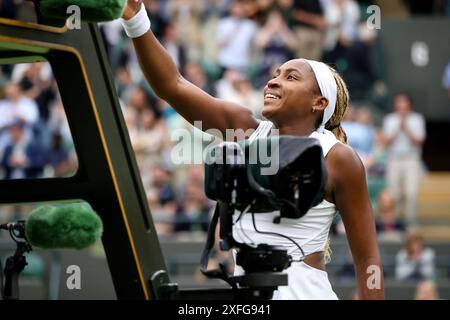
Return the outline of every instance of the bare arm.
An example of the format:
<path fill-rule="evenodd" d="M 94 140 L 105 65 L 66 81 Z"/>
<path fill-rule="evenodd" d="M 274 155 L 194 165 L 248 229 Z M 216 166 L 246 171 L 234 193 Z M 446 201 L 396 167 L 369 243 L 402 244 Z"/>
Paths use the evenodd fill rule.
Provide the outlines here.
<path fill-rule="evenodd" d="M 394 134 L 390 135 L 385 135 L 384 138 L 384 144 L 388 146 L 392 144 L 393 142 L 401 132 L 404 132 L 408 137 L 411 141 L 414 144 L 419 147 L 424 143 L 424 139 L 415 135 L 406 125 L 406 119 L 402 118 L 398 129 Z"/>
<path fill-rule="evenodd" d="M 293 16 L 293 17 L 295 21 L 304 23 L 315 26 L 318 28 L 322 30 L 326 29 L 327 25 L 327 24 L 324 18 L 320 15 L 312 13 L 307 12 L 303 10 L 298 9 L 294 11 Z"/>
<path fill-rule="evenodd" d="M 192 124 L 196 121 L 202 121 L 202 130 L 217 129 L 224 134 L 226 129 L 236 129 L 240 128 L 245 130 L 257 127 L 258 123 L 247 108 L 215 98 L 211 96 L 182 77 L 172 59 L 150 30 L 140 37 L 132 39 L 137 54 L 140 65 L 145 76 L 150 85 L 157 95 L 168 102 L 181 115 Z M 124 19 L 130 19 L 140 7 L 142 1 L 128 0 L 128 4 L 123 16 Z"/>
<path fill-rule="evenodd" d="M 358 294 L 361 299 L 384 299 L 384 294 L 383 273 L 376 236 L 375 225 L 366 183 L 365 172 L 362 162 L 353 150 L 349 147 L 342 144 L 339 144 L 332 149 L 328 157 L 332 163 L 332 167 L 331 175 L 333 179 L 335 202 L 342 217 L 355 266 L 358 289 Z"/>

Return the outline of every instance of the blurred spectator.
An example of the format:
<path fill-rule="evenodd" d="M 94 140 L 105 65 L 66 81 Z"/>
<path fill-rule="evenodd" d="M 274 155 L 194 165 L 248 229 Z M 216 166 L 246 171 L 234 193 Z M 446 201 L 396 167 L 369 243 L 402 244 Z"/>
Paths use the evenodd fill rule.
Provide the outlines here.
<path fill-rule="evenodd" d="M 9 132 L 11 140 L 4 150 L 0 163 L 3 168 L 5 175 L 4 179 L 27 179 L 38 178 L 42 175 L 46 161 L 46 151 L 45 147 L 32 139 L 32 136 L 25 131 L 26 124 L 22 121 L 19 120 L 9 126 Z"/>
<path fill-rule="evenodd" d="M 230 69 L 225 71 L 222 78 L 218 80 L 216 84 L 216 88 L 217 98 L 222 99 L 228 99 L 228 97 L 234 95 L 234 83 L 244 76 L 243 75 L 241 71 L 232 69 Z"/>
<path fill-rule="evenodd" d="M 216 94 L 215 89 L 210 83 L 207 79 L 205 74 L 200 64 L 193 62 L 191 62 L 186 65 L 185 72 L 185 78 L 192 83 L 206 92 L 213 96 L 217 95 Z"/>
<path fill-rule="evenodd" d="M 393 240 L 399 239 L 402 234 L 406 229 L 404 222 L 398 216 L 396 209 L 396 203 L 395 199 L 392 195 L 389 190 L 385 189 L 385 190 L 381 192 L 378 199 L 377 210 L 376 229 L 378 234 L 384 238 L 387 238 Z"/>
<path fill-rule="evenodd" d="M 161 165 L 155 165 L 151 170 L 150 174 L 151 180 L 147 181 L 147 184 L 144 185 L 147 191 L 148 199 L 154 203 L 154 207 L 159 206 L 163 206 L 169 203 L 176 201 L 176 194 L 173 185 L 173 172 L 165 168 Z"/>
<path fill-rule="evenodd" d="M 147 109 L 150 109 L 154 111 L 157 118 L 161 117 L 161 111 L 156 105 L 155 100 L 147 91 L 143 86 L 134 86 L 128 101 L 125 101 L 126 104 L 136 112 L 136 117 L 140 117 L 142 112 Z"/>
<path fill-rule="evenodd" d="M 18 83 L 10 82 L 5 85 L 4 89 L 5 99 L 0 101 L 0 130 L 5 127 L 11 125 L 19 120 L 30 126 L 34 125 L 37 122 L 39 114 L 38 113 L 38 107 L 35 101 L 29 98 L 24 95 L 22 90 Z"/>
<path fill-rule="evenodd" d="M 175 216 L 176 211 L 177 207 L 176 202 L 172 200 L 165 201 L 161 204 L 160 196 L 156 190 L 150 190 L 148 193 L 148 202 L 151 212 L 156 231 L 159 237 L 168 237 L 172 236 L 174 232 Z"/>
<path fill-rule="evenodd" d="M 297 58 L 303 58 L 315 60 L 320 60 L 322 55 L 323 45 L 325 34 L 328 26 L 325 18 L 324 13 L 320 0 L 294 0 L 293 11 L 294 30 L 297 37 L 297 46 L 295 54 Z"/>
<path fill-rule="evenodd" d="M 50 105 L 56 96 L 57 90 L 52 74 L 52 71 L 49 63 L 45 63 L 37 62 L 38 63 L 22 64 L 16 66 L 12 75 L 12 80 L 18 83 L 20 86 L 24 95 L 34 100 L 38 106 L 40 118 L 44 124 L 48 120 L 50 113 Z"/>
<path fill-rule="evenodd" d="M 251 62 L 250 58 L 253 41 L 257 31 L 257 26 L 255 22 L 247 18 L 247 13 L 245 10 L 245 6 L 242 0 L 234 0 L 231 5 L 230 10 L 230 15 L 221 19 L 218 26 L 217 33 L 217 41 L 219 49 L 218 56 L 218 62 L 221 68 L 225 69 L 238 69 L 242 71 L 246 70 Z"/>
<path fill-rule="evenodd" d="M 184 69 L 188 59 L 187 54 L 187 50 L 186 46 L 182 43 L 181 38 L 179 32 L 179 27 L 176 25 L 171 23 L 166 26 L 163 38 L 162 43 L 171 57 L 182 74 L 184 74 Z"/>
<path fill-rule="evenodd" d="M 177 0 L 173 0 L 168 3 L 168 8 L 172 21 L 179 33 L 179 38 L 184 47 L 187 51 L 187 60 L 192 61 L 200 59 L 201 55 L 202 40 L 200 31 L 201 29 L 200 25 L 201 5 L 201 1 Z"/>
<path fill-rule="evenodd" d="M 161 157 L 166 149 L 170 148 L 170 143 L 169 136 L 162 118 L 157 116 L 154 110 L 148 108 L 141 111 L 137 122 L 138 126 L 134 136 L 131 142 L 135 153 L 137 162 L 141 171 L 144 180 L 148 180 L 145 176 L 160 161 Z"/>
<path fill-rule="evenodd" d="M 327 51 L 332 51 L 335 49 L 339 42 L 344 45 L 351 43 L 358 37 L 358 27 L 360 16 L 359 5 L 353 0 L 328 0 L 324 6 L 325 18 L 328 25 L 328 29 L 324 44 L 324 49 Z"/>
<path fill-rule="evenodd" d="M 124 47 L 123 34 L 124 33 L 123 28 L 119 19 L 99 24 L 100 30 L 105 44 L 105 48 L 107 52 L 112 71 L 116 73 L 121 61 L 120 60 L 122 56 Z"/>
<path fill-rule="evenodd" d="M 405 248 L 400 250 L 397 254 L 396 259 L 396 278 L 399 280 L 419 280 L 430 279 L 435 276 L 435 254 L 433 249 L 429 248 L 424 248 L 423 240 L 422 237 L 414 233 L 407 234 Z"/>
<path fill-rule="evenodd" d="M 367 171 L 369 172 L 374 163 L 374 147 L 375 133 L 372 116 L 370 109 L 365 107 L 358 109 L 355 111 L 353 107 L 349 107 L 346 112 L 342 125 L 347 135 L 349 145 L 358 153 Z"/>
<path fill-rule="evenodd" d="M 243 74 L 237 71 L 238 73 L 235 78 L 232 79 L 231 86 L 230 90 L 226 93 L 225 97 L 222 92 L 221 95 L 228 100 L 239 104 L 246 107 L 251 110 L 254 115 L 259 118 L 263 117 L 261 115 L 263 103 L 263 97 L 260 92 L 255 89 L 247 77 Z"/>
<path fill-rule="evenodd" d="M 394 101 L 395 112 L 387 115 L 383 121 L 383 126 L 384 142 L 387 147 L 388 160 L 387 165 L 387 181 L 389 189 L 392 191 L 397 201 L 401 200 L 404 193 L 402 211 L 408 222 L 414 224 L 416 217 L 416 202 L 421 173 L 421 156 L 422 148 L 426 135 L 425 122 L 424 117 L 420 114 L 412 111 L 413 102 L 410 96 L 405 93 L 400 93 L 395 96 Z"/>
<path fill-rule="evenodd" d="M 293 21 L 293 8 L 294 0 L 259 0 L 258 3 L 259 3 L 260 11 L 267 13 L 270 13 L 270 11 L 275 10 L 279 11 L 282 15 L 283 21 L 290 27 L 292 27 Z"/>
<path fill-rule="evenodd" d="M 447 91 L 448 98 L 450 99 L 450 62 L 449 62 L 446 67 L 444 73 L 442 81 L 443 86 Z"/>
<path fill-rule="evenodd" d="M 69 125 L 67 119 L 63 104 L 59 95 L 53 104 L 51 108 L 51 113 L 47 124 L 49 132 L 59 132 L 62 136 L 65 144 L 67 144 L 70 149 L 73 145 L 73 142 Z"/>
<path fill-rule="evenodd" d="M 4 87 L 4 93 L 5 99 L 0 100 L 0 154 L 1 157 L 1 150 L 3 150 L 9 142 L 8 130 L 7 130 L 10 125 L 18 121 L 25 123 L 31 130 L 38 120 L 39 116 L 38 107 L 35 101 L 25 96 L 24 95 L 19 85 L 14 82 L 7 82 Z"/>
<path fill-rule="evenodd" d="M 205 68 L 205 72 L 210 79 L 217 79 L 220 75 L 220 71 L 218 65 L 218 44 L 216 39 L 218 24 L 222 17 L 225 10 L 223 1 L 211 0 L 206 0 L 202 13 L 201 35 L 202 37 L 202 48 L 201 65 Z"/>
<path fill-rule="evenodd" d="M 258 32 L 255 39 L 255 46 L 260 51 L 262 56 L 258 76 L 258 86 L 263 87 L 269 80 L 274 68 L 276 68 L 292 57 L 292 50 L 294 50 L 296 46 L 296 38 L 294 33 L 287 26 L 280 11 L 276 10 L 271 10 L 268 15 L 265 23 Z"/>
<path fill-rule="evenodd" d="M 124 67 L 119 67 L 116 72 L 116 76 L 115 76 L 117 92 L 121 101 L 125 102 L 130 100 L 132 94 L 135 87 L 133 80 L 129 71 L 128 68 Z"/>
<path fill-rule="evenodd" d="M 152 31 L 159 40 L 161 40 L 165 32 L 168 22 L 166 17 L 163 13 L 161 6 L 161 0 L 148 0 L 144 2 L 145 6 L 149 17 L 151 21 L 151 27 Z"/>
<path fill-rule="evenodd" d="M 415 295 L 415 300 L 440 300 L 439 295 L 436 284 L 434 281 L 428 280 L 423 280 L 425 281 L 420 281 L 417 285 Z"/>
<path fill-rule="evenodd" d="M 324 59 L 330 63 L 335 64 L 337 69 L 341 72 L 346 80 L 349 89 L 352 94 L 353 100 L 366 100 L 371 93 L 372 89 L 376 90 L 376 95 L 383 95 L 385 90 L 385 85 L 381 81 L 383 73 L 383 66 L 382 55 L 380 45 L 377 39 L 377 30 L 369 29 L 365 22 L 361 22 L 358 27 L 356 35 L 350 37 L 350 33 L 346 36 L 340 36 L 336 46 L 333 50 L 327 53 Z"/>
<path fill-rule="evenodd" d="M 71 163 L 68 150 L 65 148 L 63 139 L 62 135 L 58 132 L 54 132 L 52 135 L 52 143 L 49 150 L 48 150 L 46 163 L 47 163 L 52 171 L 46 175 L 53 177 L 63 177 L 75 173 L 76 169 L 71 166 Z"/>
<path fill-rule="evenodd" d="M 207 232 L 209 225 L 210 208 L 204 192 L 202 188 L 194 184 L 188 183 L 185 185 L 183 197 L 176 213 L 176 217 L 175 232 L 189 231 L 191 232 L 198 231 Z"/>

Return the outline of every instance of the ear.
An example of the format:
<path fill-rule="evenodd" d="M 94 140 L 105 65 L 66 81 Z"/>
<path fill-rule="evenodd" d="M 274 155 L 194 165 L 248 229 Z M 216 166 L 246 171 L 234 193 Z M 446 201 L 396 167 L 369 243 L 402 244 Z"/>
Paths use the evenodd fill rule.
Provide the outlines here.
<path fill-rule="evenodd" d="M 318 97 L 314 99 L 313 106 L 314 109 L 319 112 L 324 111 L 327 106 L 328 106 L 329 102 L 327 98 L 323 96 L 318 96 Z"/>

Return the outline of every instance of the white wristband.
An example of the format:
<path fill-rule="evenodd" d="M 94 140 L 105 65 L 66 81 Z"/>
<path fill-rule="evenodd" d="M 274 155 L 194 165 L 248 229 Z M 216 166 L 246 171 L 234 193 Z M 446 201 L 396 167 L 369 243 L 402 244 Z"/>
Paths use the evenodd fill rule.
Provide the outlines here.
<path fill-rule="evenodd" d="M 128 37 L 132 38 L 136 38 L 141 36 L 147 32 L 150 29 L 151 25 L 150 19 L 149 19 L 144 5 L 142 2 L 141 8 L 135 16 L 128 20 L 122 18 L 120 19 L 126 33 Z"/>

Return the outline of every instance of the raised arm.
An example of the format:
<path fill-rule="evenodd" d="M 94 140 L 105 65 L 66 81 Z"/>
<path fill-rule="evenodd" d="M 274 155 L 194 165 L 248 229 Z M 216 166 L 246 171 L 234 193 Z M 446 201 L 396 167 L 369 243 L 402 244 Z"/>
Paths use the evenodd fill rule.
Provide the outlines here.
<path fill-rule="evenodd" d="M 141 36 L 133 39 L 133 43 L 143 72 L 151 87 L 159 97 L 165 100 L 182 116 L 193 125 L 195 121 L 202 121 L 202 130 L 217 129 L 221 131 L 224 137 L 225 129 L 236 129 L 240 128 L 244 130 L 258 127 L 258 122 L 253 116 L 250 110 L 242 106 L 222 100 L 214 98 L 182 77 L 172 59 L 150 30 Z M 132 18 L 138 11 L 141 7 L 142 0 L 128 0 L 128 2 L 123 15 L 123 19 L 128 20 Z"/>
<path fill-rule="evenodd" d="M 353 258 L 357 277 L 358 293 L 360 299 L 383 299 L 384 295 L 383 272 L 378 247 L 374 220 L 367 188 L 364 168 L 362 162 L 353 150 L 349 147 L 342 144 L 339 144 L 332 149 L 328 156 L 333 163 L 332 168 L 336 168 L 330 172 L 334 186 L 334 196 L 336 205 L 343 219 L 347 237 Z"/>

